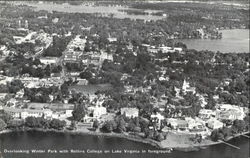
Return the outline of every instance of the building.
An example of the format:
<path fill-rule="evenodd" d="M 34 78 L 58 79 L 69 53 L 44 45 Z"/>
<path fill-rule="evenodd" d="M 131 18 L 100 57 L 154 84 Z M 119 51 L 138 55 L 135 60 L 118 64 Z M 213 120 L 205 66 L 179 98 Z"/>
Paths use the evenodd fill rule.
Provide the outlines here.
<path fill-rule="evenodd" d="M 214 118 L 212 118 L 208 120 L 206 124 L 208 125 L 206 126 L 212 129 L 218 129 L 223 127 L 223 123 L 218 120 Z"/>
<path fill-rule="evenodd" d="M 185 80 L 184 79 L 182 89 L 184 94 L 187 94 L 185 93 L 192 92 L 190 93 L 195 94 L 196 90 L 196 88 L 195 87 L 191 87 L 189 83 L 190 82 L 188 82 Z"/>
<path fill-rule="evenodd" d="M 157 114 L 153 114 L 150 116 L 153 123 L 156 123 L 157 128 L 160 128 L 162 123 L 162 121 L 166 120 L 164 119 L 166 118 L 159 113 L 155 113 Z"/>
<path fill-rule="evenodd" d="M 176 130 L 180 130 L 178 129 L 183 130 L 187 130 L 188 126 L 188 122 L 185 120 L 170 118 L 168 119 L 166 119 L 166 121 L 170 126 L 172 128 Z"/>
<path fill-rule="evenodd" d="M 47 119 L 47 118 L 51 118 L 52 115 L 52 111 L 49 109 L 23 109 L 11 107 L 3 107 L 3 109 L 5 112 L 10 114 L 13 118 L 18 119 L 24 119 L 28 117 L 43 117 Z"/>
<path fill-rule="evenodd" d="M 216 118 L 220 120 L 228 120 L 233 121 L 237 119 L 239 120 L 243 120 L 245 116 L 244 108 L 239 106 L 228 104 L 218 104 L 216 105 L 217 109 L 216 114 Z"/>
<path fill-rule="evenodd" d="M 136 108 L 121 108 L 121 111 L 120 109 L 122 116 L 124 113 L 125 116 L 130 118 L 133 117 L 138 117 L 139 115 L 139 110 Z"/>
<path fill-rule="evenodd" d="M 208 119 L 212 117 L 215 117 L 216 116 L 216 112 L 212 110 L 206 109 L 201 109 L 199 112 L 199 118 L 204 119 Z"/>
<path fill-rule="evenodd" d="M 0 93 L 0 99 L 5 99 L 5 97 L 9 94 L 7 93 Z"/>
<path fill-rule="evenodd" d="M 190 117 L 188 117 L 184 119 L 188 122 L 188 128 L 190 132 L 195 132 L 206 131 L 205 124 L 205 122 L 197 118 L 194 119 Z"/>
<path fill-rule="evenodd" d="M 51 64 L 56 64 L 58 62 L 58 58 L 54 57 L 44 57 L 40 58 L 40 61 L 41 63 L 46 65 Z"/>
<path fill-rule="evenodd" d="M 103 115 L 107 114 L 107 110 L 106 107 L 98 106 L 94 106 L 96 107 L 89 107 L 88 109 L 94 118 L 98 119 Z"/>

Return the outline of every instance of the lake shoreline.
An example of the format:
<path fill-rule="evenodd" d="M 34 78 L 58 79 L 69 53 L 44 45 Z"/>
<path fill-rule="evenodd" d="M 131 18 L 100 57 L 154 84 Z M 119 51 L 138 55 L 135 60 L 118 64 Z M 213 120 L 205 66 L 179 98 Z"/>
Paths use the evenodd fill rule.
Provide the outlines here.
<path fill-rule="evenodd" d="M 51 129 L 31 128 L 26 128 L 24 129 L 12 130 L 8 129 L 6 130 L 0 131 L 0 135 L 9 133 L 18 132 L 22 132 L 35 131 L 47 133 L 47 132 L 64 133 L 75 135 L 89 135 L 101 137 L 119 138 L 126 139 L 132 141 L 141 143 L 148 144 L 152 146 L 156 147 L 160 149 L 166 149 L 170 151 L 173 149 L 174 150 L 186 152 L 193 151 L 198 151 L 198 150 L 206 148 L 213 145 L 221 144 L 224 142 L 222 141 L 218 141 L 216 142 L 212 141 L 211 143 L 203 144 L 202 143 L 198 144 L 190 144 L 187 146 L 171 146 L 171 142 L 169 143 L 170 145 L 166 146 L 162 145 L 161 142 L 156 141 L 151 139 L 146 138 L 142 138 L 138 136 L 128 135 L 129 134 L 110 133 L 105 133 L 88 131 L 72 130 L 59 130 Z M 228 141 L 243 135 L 245 134 L 249 134 L 249 131 L 241 133 L 240 133 L 234 136 L 229 137 L 226 141 Z"/>

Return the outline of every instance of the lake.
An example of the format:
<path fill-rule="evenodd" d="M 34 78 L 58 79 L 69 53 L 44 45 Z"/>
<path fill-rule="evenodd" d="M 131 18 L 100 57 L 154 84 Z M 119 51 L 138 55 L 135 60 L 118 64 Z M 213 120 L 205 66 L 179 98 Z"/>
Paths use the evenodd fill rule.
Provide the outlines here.
<path fill-rule="evenodd" d="M 115 18 L 123 19 L 126 18 L 134 19 L 151 20 L 156 20 L 165 18 L 166 17 L 147 14 L 149 15 L 132 15 L 126 14 L 128 13 L 123 10 L 136 10 L 124 5 L 115 5 L 111 6 L 103 5 L 94 5 L 93 3 L 89 2 L 82 3 L 77 5 L 72 5 L 68 3 L 62 3 L 60 4 L 52 2 L 40 2 L 42 3 L 34 2 L 17 1 L 15 2 L 10 2 L 16 5 L 21 5 L 19 4 L 27 5 L 35 8 L 33 9 L 37 11 L 41 10 L 45 10 L 49 12 L 56 11 L 60 12 L 77 13 L 90 13 L 92 14 L 97 13 L 103 16 L 111 16 L 111 15 Z M 145 10 L 145 12 L 152 13 L 158 12 L 160 11 L 154 10 Z"/>
<path fill-rule="evenodd" d="M 215 145 L 202 150 L 193 152 L 189 152 L 173 151 L 172 153 L 156 154 L 151 154 L 135 153 L 131 154 L 122 152 L 121 154 L 115 153 L 98 154 L 93 152 L 99 150 L 99 152 L 104 152 L 104 150 L 112 151 L 110 150 L 135 150 L 141 152 L 144 150 L 150 150 L 156 151 L 161 150 L 146 144 L 138 143 L 124 139 L 118 138 L 103 137 L 97 136 L 82 135 L 78 135 L 50 132 L 46 133 L 38 131 L 31 131 L 27 132 L 18 132 L 2 134 L 0 137 L 0 144 L 1 152 L 5 158 L 62 158 L 96 158 L 100 157 L 105 158 L 156 158 L 154 157 L 161 158 L 213 158 L 249 158 L 249 139 L 242 137 L 236 138 L 228 142 L 241 148 L 240 150 L 227 146 L 223 144 Z M 24 151 L 29 149 L 30 153 L 32 149 L 40 150 L 44 150 L 46 152 L 44 153 L 35 154 L 31 153 L 27 154 L 26 153 L 18 154 L 4 153 L 4 149 L 11 150 L 20 150 Z M 93 153 L 47 153 L 49 149 L 52 150 L 78 150 L 87 152 L 91 152 Z"/>
<path fill-rule="evenodd" d="M 186 44 L 189 49 L 204 50 L 219 51 L 224 53 L 245 52 L 249 53 L 249 30 L 247 29 L 235 29 L 231 30 L 223 30 L 219 31 L 222 32 L 222 39 L 191 39 L 177 40 L 175 41 L 180 41 Z"/>

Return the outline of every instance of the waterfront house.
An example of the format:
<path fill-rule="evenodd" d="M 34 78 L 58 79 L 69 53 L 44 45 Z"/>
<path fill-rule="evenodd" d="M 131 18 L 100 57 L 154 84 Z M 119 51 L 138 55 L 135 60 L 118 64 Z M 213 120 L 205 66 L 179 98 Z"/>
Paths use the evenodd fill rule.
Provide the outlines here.
<path fill-rule="evenodd" d="M 185 119 L 188 123 L 188 128 L 190 132 L 195 132 L 206 131 L 205 124 L 205 122 L 196 117 L 195 119 L 194 119 L 190 117 L 186 117 Z"/>
<path fill-rule="evenodd" d="M 121 108 L 120 113 L 121 111 L 122 116 L 124 113 L 125 116 L 130 118 L 133 117 L 138 117 L 139 115 L 139 110 L 136 108 L 129 108 L 125 107 L 127 108 Z"/>
<path fill-rule="evenodd" d="M 188 122 L 185 120 L 170 118 L 168 119 L 166 119 L 167 124 L 169 124 L 171 128 L 175 129 L 176 130 L 180 129 L 181 130 L 186 130 L 188 127 Z"/>
<path fill-rule="evenodd" d="M 216 107 L 217 109 L 216 114 L 216 118 L 220 120 L 228 120 L 232 121 L 237 119 L 239 120 L 243 120 L 245 116 L 244 109 L 244 108 L 239 106 L 228 104 L 217 104 Z"/>
<path fill-rule="evenodd" d="M 94 118 L 98 119 L 103 115 L 107 114 L 107 110 L 106 107 L 98 106 L 94 106 L 96 107 L 89 107 L 88 109 Z"/>
<path fill-rule="evenodd" d="M 164 122 L 165 117 L 160 114 L 161 113 L 155 113 L 157 114 L 152 114 L 150 117 L 152 122 L 156 124 L 156 128 L 160 128 L 160 127 L 162 123 L 163 120 Z"/>
<path fill-rule="evenodd" d="M 218 120 L 214 118 L 209 119 L 206 123 L 207 127 L 208 127 L 212 129 L 218 129 L 223 127 L 223 123 Z"/>

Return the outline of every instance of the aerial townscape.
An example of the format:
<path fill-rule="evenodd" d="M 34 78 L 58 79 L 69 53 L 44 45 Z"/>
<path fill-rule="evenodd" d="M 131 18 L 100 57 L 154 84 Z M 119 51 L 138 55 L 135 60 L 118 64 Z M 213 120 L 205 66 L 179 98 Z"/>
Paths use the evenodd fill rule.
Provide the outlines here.
<path fill-rule="evenodd" d="M 153 3 L 126 1 L 92 1 L 82 2 L 74 1 L 66 3 L 58 1 L 54 2 L 14 2 L 0 1 L 0 133 L 35 130 L 75 133 L 122 138 L 153 145 L 163 149 L 192 149 L 221 143 L 241 135 L 249 133 L 250 72 L 249 65 L 250 60 L 249 51 L 236 53 L 205 50 L 196 50 L 188 47 L 182 40 L 207 40 L 219 41 L 223 39 L 225 35 L 220 30 L 249 29 L 249 10 L 245 6 L 233 5 L 197 3 Z M 78 12 L 77 6 L 93 8 L 108 7 L 118 9 L 107 13 Z M 48 4 L 53 6 L 58 10 L 49 10 Z"/>

